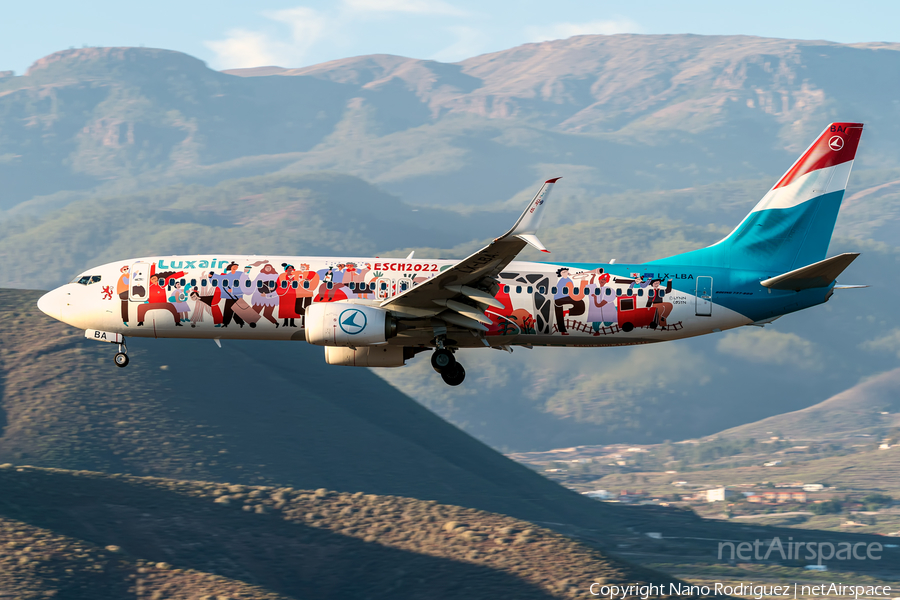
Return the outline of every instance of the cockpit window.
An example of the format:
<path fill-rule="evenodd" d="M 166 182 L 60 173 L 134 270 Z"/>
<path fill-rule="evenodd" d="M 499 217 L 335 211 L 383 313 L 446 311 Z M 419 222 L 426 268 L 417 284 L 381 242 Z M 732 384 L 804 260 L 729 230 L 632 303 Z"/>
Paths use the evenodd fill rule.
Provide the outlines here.
<path fill-rule="evenodd" d="M 89 285 L 95 283 L 101 282 L 101 275 L 83 275 L 72 282 L 77 283 L 83 285 Z"/>

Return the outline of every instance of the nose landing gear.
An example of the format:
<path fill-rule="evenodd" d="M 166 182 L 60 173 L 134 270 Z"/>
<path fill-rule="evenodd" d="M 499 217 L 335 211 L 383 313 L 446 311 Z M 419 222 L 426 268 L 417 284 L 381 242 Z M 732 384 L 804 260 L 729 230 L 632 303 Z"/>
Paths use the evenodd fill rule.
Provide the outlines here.
<path fill-rule="evenodd" d="M 119 367 L 126 367 L 129 363 L 129 359 L 127 353 L 127 349 L 124 343 L 118 344 L 119 352 L 115 355 L 114 360 L 115 364 Z"/>
<path fill-rule="evenodd" d="M 432 353 L 431 362 L 432 366 L 440 375 L 444 382 L 451 386 L 458 386 L 465 380 L 465 370 L 460 363 L 457 362 L 452 352 L 446 348 L 440 347 Z"/>

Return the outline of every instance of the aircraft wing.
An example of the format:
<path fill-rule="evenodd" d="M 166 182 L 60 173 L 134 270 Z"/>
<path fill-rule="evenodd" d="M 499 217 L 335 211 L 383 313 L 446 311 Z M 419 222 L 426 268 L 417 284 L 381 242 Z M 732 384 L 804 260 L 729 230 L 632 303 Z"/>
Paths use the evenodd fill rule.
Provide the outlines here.
<path fill-rule="evenodd" d="M 518 254 L 528 244 L 544 252 L 550 252 L 541 243 L 535 234 L 543 215 L 544 206 L 553 185 L 559 178 L 546 180 L 513 227 L 506 233 L 483 248 L 434 277 L 382 302 L 381 307 L 422 314 L 446 311 L 439 318 L 447 317 L 446 321 L 458 325 L 484 331 L 484 322 L 491 322 L 482 312 L 478 305 L 501 307 L 491 290 L 492 281 Z"/>

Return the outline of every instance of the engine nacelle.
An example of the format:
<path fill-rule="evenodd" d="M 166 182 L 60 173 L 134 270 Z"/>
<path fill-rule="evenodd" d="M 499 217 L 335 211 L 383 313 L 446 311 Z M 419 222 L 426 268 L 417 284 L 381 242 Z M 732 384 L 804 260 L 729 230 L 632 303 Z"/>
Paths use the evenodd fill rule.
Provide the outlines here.
<path fill-rule="evenodd" d="M 324 302 L 313 304 L 306 309 L 305 340 L 311 344 L 326 346 L 365 346 L 383 343 L 397 334 L 396 321 L 392 317 L 390 312 L 380 308 L 357 304 Z"/>
<path fill-rule="evenodd" d="M 404 366 L 409 354 L 404 347 L 384 345 L 380 346 L 369 346 L 353 348 L 334 346 L 325 346 L 325 362 L 330 365 L 337 365 L 363 367 L 397 367 Z"/>

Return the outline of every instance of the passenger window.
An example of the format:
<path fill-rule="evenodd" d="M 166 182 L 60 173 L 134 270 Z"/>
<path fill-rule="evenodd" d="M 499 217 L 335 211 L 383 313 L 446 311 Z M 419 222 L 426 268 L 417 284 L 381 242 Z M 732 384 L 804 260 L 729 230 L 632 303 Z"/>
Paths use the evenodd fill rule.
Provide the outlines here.
<path fill-rule="evenodd" d="M 533 288 L 532 286 L 528 286 L 527 288 L 527 292 L 528 294 L 532 294 L 533 292 Z"/>
<path fill-rule="evenodd" d="M 557 295 L 557 287 L 555 286 L 554 285 L 551 289 L 551 293 L 555 295 L 556 293 Z"/>
<path fill-rule="evenodd" d="M 261 280 L 257 280 L 257 288 L 260 289 L 262 288 L 262 282 Z"/>
<path fill-rule="evenodd" d="M 573 289 L 573 293 L 577 295 L 580 291 L 580 288 L 576 287 Z"/>
<path fill-rule="evenodd" d="M 218 287 L 218 280 L 216 279 L 212 279 L 212 286 L 214 287 Z"/>
<path fill-rule="evenodd" d="M 249 288 L 250 286 L 251 288 L 251 282 L 248 277 L 248 279 L 245 282 L 245 287 Z"/>
<path fill-rule="evenodd" d="M 197 283 L 197 280 L 195 279 L 191 279 L 190 284 L 192 287 L 196 287 Z"/>
<path fill-rule="evenodd" d="M 284 280 L 281 283 L 281 287 L 282 289 L 286 289 L 288 286 L 288 282 Z"/>
<path fill-rule="evenodd" d="M 303 285 L 304 289 L 309 289 L 310 285 L 310 283 L 307 279 L 307 281 L 304 281 Z"/>
<path fill-rule="evenodd" d="M 607 295 L 611 295 L 611 290 L 610 288 L 606 288 L 605 293 Z"/>
<path fill-rule="evenodd" d="M 206 287 L 208 283 L 207 279 L 202 279 L 201 282 L 201 286 Z"/>
<path fill-rule="evenodd" d="M 297 281 L 293 281 L 292 284 L 291 283 L 293 289 L 297 289 L 298 287 L 298 283 Z"/>
<path fill-rule="evenodd" d="M 568 286 L 564 286 L 562 292 L 564 295 L 568 295 L 569 294 L 569 290 Z"/>
<path fill-rule="evenodd" d="M 382 282 L 381 285 L 381 290 L 386 290 L 387 288 L 387 286 L 386 282 Z"/>
<path fill-rule="evenodd" d="M 522 294 L 522 286 L 517 286 L 516 289 L 516 293 L 520 294 L 521 292 Z"/>
<path fill-rule="evenodd" d="M 638 292 L 638 296 L 641 296 L 642 298 L 644 290 L 643 289 L 639 289 Z"/>
<path fill-rule="evenodd" d="M 180 282 L 182 287 L 184 287 L 186 285 L 186 281 L 183 277 Z"/>
<path fill-rule="evenodd" d="M 333 289 L 333 282 L 327 282 L 326 286 L 329 290 Z"/>
<path fill-rule="evenodd" d="M 508 294 L 510 290 L 510 286 L 506 285 L 504 287 L 504 293 L 506 293 Z"/>
<path fill-rule="evenodd" d="M 546 292 L 546 290 L 545 286 L 540 286 L 539 285 L 538 290 L 540 294 L 545 294 Z"/>
<path fill-rule="evenodd" d="M 622 290 L 619 288 L 616 289 L 616 294 L 617 296 L 621 296 L 622 294 Z"/>

